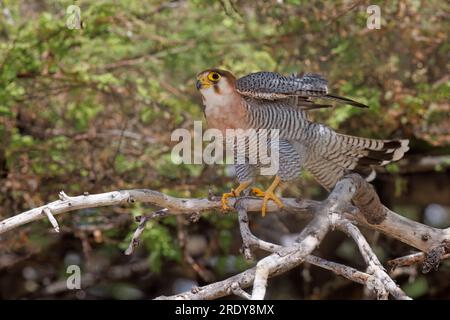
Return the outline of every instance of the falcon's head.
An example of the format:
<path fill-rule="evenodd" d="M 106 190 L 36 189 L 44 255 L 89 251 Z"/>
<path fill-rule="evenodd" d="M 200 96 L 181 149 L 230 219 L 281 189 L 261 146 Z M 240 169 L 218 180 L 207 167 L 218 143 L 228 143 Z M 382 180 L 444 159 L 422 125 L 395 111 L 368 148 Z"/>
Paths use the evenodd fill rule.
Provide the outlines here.
<path fill-rule="evenodd" d="M 199 73 L 197 76 L 196 86 L 204 98 L 207 98 L 211 96 L 221 95 L 222 96 L 234 93 L 236 92 L 236 79 L 234 75 L 230 72 L 225 70 L 217 69 L 209 69 Z"/>

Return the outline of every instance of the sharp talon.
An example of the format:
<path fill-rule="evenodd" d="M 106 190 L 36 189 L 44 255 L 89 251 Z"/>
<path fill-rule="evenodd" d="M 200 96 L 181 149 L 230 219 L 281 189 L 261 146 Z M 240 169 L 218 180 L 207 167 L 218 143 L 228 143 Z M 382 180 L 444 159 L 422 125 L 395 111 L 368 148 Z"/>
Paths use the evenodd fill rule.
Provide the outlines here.
<path fill-rule="evenodd" d="M 224 193 L 222 196 L 222 210 L 227 211 L 233 209 L 229 206 L 228 205 L 228 198 L 231 197 L 236 197 L 240 194 L 233 189 L 230 190 L 232 191 L 228 193 Z"/>
<path fill-rule="evenodd" d="M 266 215 L 267 209 L 267 204 L 269 200 L 273 200 L 277 205 L 280 209 L 284 207 L 284 204 L 282 202 L 274 193 L 269 191 L 265 192 L 258 188 L 252 188 L 251 191 L 255 196 L 264 198 L 263 201 L 262 208 L 261 212 L 263 217 Z"/>
<path fill-rule="evenodd" d="M 262 208 L 261 213 L 262 211 L 262 216 L 265 217 L 267 210 L 267 203 L 270 201 L 268 200 L 273 200 L 277 205 L 280 209 L 284 207 L 284 205 L 280 199 L 272 192 L 266 192 L 264 196 Z"/>
<path fill-rule="evenodd" d="M 273 200 L 281 210 L 284 206 L 282 202 L 274 193 L 274 191 L 277 187 L 281 181 L 281 177 L 277 176 L 276 177 L 269 188 L 265 192 L 258 188 L 253 188 L 251 189 L 254 194 L 259 197 L 263 197 L 263 202 L 261 211 L 263 218 L 266 214 L 267 210 L 267 204 L 269 200 Z"/>
<path fill-rule="evenodd" d="M 222 208 L 224 211 L 232 209 L 227 203 L 229 197 L 238 197 L 243 190 L 244 190 L 249 186 L 250 182 L 249 180 L 248 182 L 244 182 L 239 185 L 236 189 L 237 190 L 231 189 L 231 192 L 227 193 L 224 193 L 222 196 L 222 201 L 221 199 L 222 204 Z"/>
<path fill-rule="evenodd" d="M 234 196 L 234 192 L 232 189 L 232 192 L 228 193 L 224 193 L 222 196 L 222 201 L 221 199 L 222 205 L 222 210 L 226 211 L 230 209 L 232 209 L 228 206 L 227 201 L 228 203 L 228 198 Z"/>

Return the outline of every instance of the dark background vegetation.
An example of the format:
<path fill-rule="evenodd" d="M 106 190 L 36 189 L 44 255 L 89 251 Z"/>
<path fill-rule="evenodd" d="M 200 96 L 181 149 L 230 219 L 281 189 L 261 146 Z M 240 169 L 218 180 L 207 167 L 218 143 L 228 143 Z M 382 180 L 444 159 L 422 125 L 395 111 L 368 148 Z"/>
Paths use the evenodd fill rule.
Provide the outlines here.
<path fill-rule="evenodd" d="M 449 33 L 450 9 L 447 1 L 309 1 L 295 0 L 273 1 L 200 0 L 182 1 L 100 1 L 0 0 L 0 220 L 55 199 L 61 189 L 70 195 L 97 193 L 129 188 L 149 188 L 184 197 L 206 197 L 210 188 L 217 194 L 227 191 L 235 183 L 225 166 L 175 165 L 170 161 L 170 133 L 177 128 L 193 129 L 193 121 L 203 119 L 201 101 L 195 89 L 195 76 L 198 71 L 211 67 L 227 68 L 239 76 L 258 70 L 285 72 L 318 72 L 328 77 L 332 91 L 371 105 L 368 110 L 344 107 L 312 113 L 314 118 L 342 132 L 374 138 L 410 138 L 412 147 L 405 160 L 380 171 L 375 185 L 384 203 L 409 218 L 439 227 L 450 226 L 450 182 Z M 194 224 L 181 217 L 149 222 L 139 249 L 132 257 L 123 254 L 136 225 L 132 216 L 154 211 L 151 206 L 137 204 L 132 207 L 113 207 L 83 210 L 58 216 L 62 231 L 56 235 L 47 221 L 33 223 L 0 236 L 0 299 L 62 298 L 66 299 L 147 298 L 171 294 L 225 278 L 249 267 L 254 261 L 246 262 L 239 251 L 241 242 L 235 216 L 211 212 Z M 361 286 L 314 267 L 304 265 L 269 282 L 268 297 L 278 299 L 358 299 L 368 297 Z M 443 263 L 438 271 L 423 276 L 417 267 L 394 276 L 397 282 L 414 298 L 450 298 L 450 263 Z M 252 214 L 252 227 L 257 235 L 278 242 L 301 229 L 303 222 L 291 216 L 274 214 L 264 218 Z M 326 238 L 317 253 L 325 258 L 361 268 L 363 263 L 353 243 L 336 231 Z M 414 251 L 410 247 L 368 230 L 366 234 L 382 262 Z M 286 187 L 283 194 L 288 196 L 323 199 L 327 194 L 306 173 L 302 179 Z M 80 265 L 83 273 L 82 290 L 65 290 L 66 268 L 72 264 Z M 66 29 L 66 8 L 73 3 L 80 5 L 83 23 L 81 31 Z M 377 3 L 381 9 L 383 27 L 379 30 L 368 30 L 366 7 Z M 432 165 L 422 166 L 420 160 L 432 160 Z M 268 181 L 262 178 L 260 185 L 267 187 Z"/>

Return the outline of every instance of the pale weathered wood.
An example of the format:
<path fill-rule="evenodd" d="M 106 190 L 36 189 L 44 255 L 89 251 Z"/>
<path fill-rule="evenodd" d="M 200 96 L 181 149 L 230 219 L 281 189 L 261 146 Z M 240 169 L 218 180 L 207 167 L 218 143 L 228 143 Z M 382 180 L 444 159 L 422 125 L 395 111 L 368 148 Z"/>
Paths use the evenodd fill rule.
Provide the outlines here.
<path fill-rule="evenodd" d="M 244 298 L 264 299 L 269 278 L 287 271 L 305 262 L 324 268 L 353 281 L 364 285 L 382 299 L 390 295 L 397 299 L 409 299 L 388 275 L 357 227 L 362 226 L 382 232 L 422 251 L 424 256 L 423 260 L 428 270 L 437 267 L 440 261 L 448 256 L 450 249 L 450 228 L 444 229 L 433 228 L 401 216 L 382 205 L 373 187 L 358 175 L 352 174 L 341 179 L 329 195 L 325 201 L 299 200 L 283 197 L 284 211 L 312 218 L 312 220 L 302 232 L 294 245 L 282 246 L 265 241 L 254 236 L 249 229 L 247 212 L 259 212 L 263 201 L 259 198 L 245 197 L 237 199 L 229 198 L 229 205 L 237 208 L 245 256 L 250 259 L 255 248 L 272 253 L 259 261 L 256 266 L 228 279 L 183 293 L 168 297 L 159 297 L 159 299 L 212 299 L 234 294 Z M 126 254 L 131 254 L 145 225 L 145 221 L 151 218 L 173 215 L 194 215 L 197 219 L 201 213 L 208 211 L 219 211 L 221 207 L 220 199 L 215 197 L 204 199 L 176 198 L 149 189 L 135 189 L 109 192 L 98 194 L 69 197 L 62 191 L 58 200 L 11 217 L 0 222 L 0 235 L 30 222 L 45 218 L 49 219 L 55 230 L 59 229 L 56 215 L 80 209 L 129 204 L 136 202 L 149 203 L 163 209 L 155 211 L 152 215 L 143 217 Z M 356 243 L 367 264 L 367 271 L 361 271 L 316 257 L 311 254 L 331 228 L 337 228 L 348 234 Z M 268 206 L 268 212 L 280 211 L 274 203 L 270 202 Z M 251 295 L 242 289 L 253 286 Z"/>

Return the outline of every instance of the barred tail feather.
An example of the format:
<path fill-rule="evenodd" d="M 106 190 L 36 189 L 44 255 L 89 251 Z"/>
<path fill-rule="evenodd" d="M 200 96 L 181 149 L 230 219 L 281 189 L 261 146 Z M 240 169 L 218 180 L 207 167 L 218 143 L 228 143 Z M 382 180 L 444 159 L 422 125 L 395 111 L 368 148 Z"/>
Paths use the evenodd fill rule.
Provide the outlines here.
<path fill-rule="evenodd" d="M 402 158 L 405 153 L 409 150 L 409 140 L 406 139 L 402 140 L 381 140 L 357 137 L 340 134 L 336 134 L 336 137 L 343 148 L 345 150 L 349 149 L 361 156 L 360 160 L 363 165 L 365 160 L 369 164 L 379 165 L 383 166 L 393 161 L 396 161 Z"/>
<path fill-rule="evenodd" d="M 394 161 L 400 160 L 409 149 L 409 140 L 380 140 L 363 138 L 339 134 L 335 134 L 329 138 L 334 141 L 322 141 L 320 146 L 315 145 L 311 147 L 312 149 L 305 164 L 305 166 L 311 173 L 319 183 L 327 189 L 331 189 L 341 177 L 349 172 L 356 172 L 362 175 L 368 181 L 372 181 L 376 175 L 373 166 L 383 166 Z"/>

